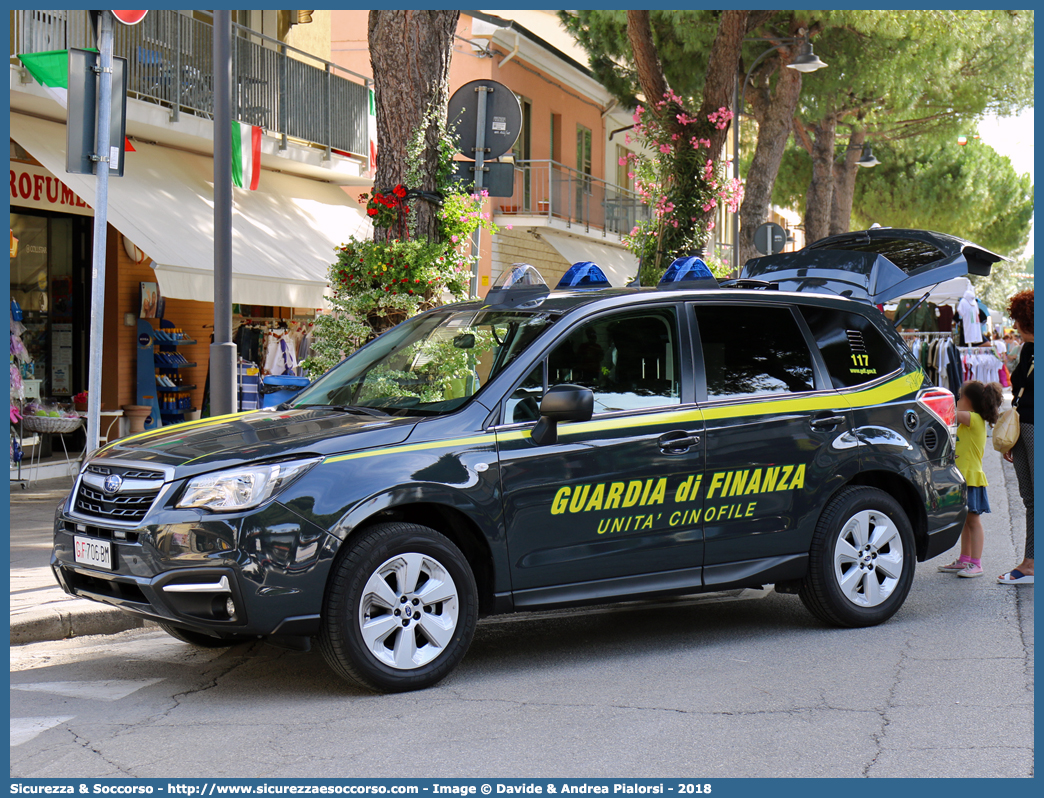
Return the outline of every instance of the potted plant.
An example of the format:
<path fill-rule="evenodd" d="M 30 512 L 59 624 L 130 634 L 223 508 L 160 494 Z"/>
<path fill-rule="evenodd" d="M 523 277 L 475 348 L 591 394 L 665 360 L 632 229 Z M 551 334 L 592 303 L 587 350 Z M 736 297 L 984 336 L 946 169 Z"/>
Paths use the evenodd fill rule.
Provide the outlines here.
<path fill-rule="evenodd" d="M 81 391 L 81 392 L 73 396 L 73 400 L 74 410 L 80 412 L 78 411 L 86 412 L 88 408 L 88 395 L 87 391 Z"/>

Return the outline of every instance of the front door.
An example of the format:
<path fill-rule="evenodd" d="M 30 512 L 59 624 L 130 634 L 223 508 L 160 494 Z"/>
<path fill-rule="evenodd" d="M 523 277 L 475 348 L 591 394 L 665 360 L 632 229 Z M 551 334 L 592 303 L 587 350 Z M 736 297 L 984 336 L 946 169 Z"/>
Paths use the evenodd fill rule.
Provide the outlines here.
<path fill-rule="evenodd" d="M 497 429 L 512 582 L 516 606 L 588 600 L 631 592 L 639 594 L 671 586 L 699 586 L 703 549 L 699 520 L 699 484 L 703 468 L 703 426 L 700 413 L 687 395 L 690 369 L 682 365 L 678 313 L 672 305 L 603 316 L 574 327 L 549 353 L 505 402 L 505 423 Z M 538 447 L 530 436 L 540 398 L 548 386 L 566 383 L 589 387 L 595 394 L 594 414 L 591 421 L 559 425 L 557 443 Z"/>

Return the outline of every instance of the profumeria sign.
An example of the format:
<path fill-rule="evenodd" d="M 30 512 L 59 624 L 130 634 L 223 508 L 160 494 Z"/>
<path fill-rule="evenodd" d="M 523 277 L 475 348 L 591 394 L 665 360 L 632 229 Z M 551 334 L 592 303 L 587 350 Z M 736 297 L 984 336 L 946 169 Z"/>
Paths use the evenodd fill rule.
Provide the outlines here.
<path fill-rule="evenodd" d="M 10 206 L 48 210 L 92 216 L 93 209 L 55 176 L 41 167 L 13 161 L 10 164 Z"/>

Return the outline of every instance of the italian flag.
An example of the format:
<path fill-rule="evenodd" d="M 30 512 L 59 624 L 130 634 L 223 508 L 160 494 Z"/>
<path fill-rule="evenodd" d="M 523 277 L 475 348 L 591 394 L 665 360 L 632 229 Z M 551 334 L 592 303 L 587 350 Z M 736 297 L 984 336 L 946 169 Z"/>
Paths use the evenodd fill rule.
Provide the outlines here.
<path fill-rule="evenodd" d="M 37 53 L 19 54 L 19 58 L 27 70 L 64 109 L 68 108 L 68 50 L 57 50 Z M 125 152 L 136 152 L 129 141 L 125 138 Z"/>
<path fill-rule="evenodd" d="M 368 92 L 369 103 L 368 122 L 369 156 L 369 172 L 371 177 L 375 174 L 376 166 L 377 144 L 377 126 L 375 102 L 375 93 L 371 88 Z"/>
<path fill-rule="evenodd" d="M 256 190 L 259 184 L 262 129 L 258 127 L 232 121 L 232 172 L 233 182 L 235 186 L 252 190 Z"/>

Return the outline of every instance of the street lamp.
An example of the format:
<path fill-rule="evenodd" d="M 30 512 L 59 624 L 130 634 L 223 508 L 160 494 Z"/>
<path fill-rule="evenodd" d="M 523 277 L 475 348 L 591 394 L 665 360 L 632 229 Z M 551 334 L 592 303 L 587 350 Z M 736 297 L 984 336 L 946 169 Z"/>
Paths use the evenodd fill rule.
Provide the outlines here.
<path fill-rule="evenodd" d="M 873 167 L 882 163 L 874 156 L 870 145 L 866 144 L 861 155 L 860 159 L 856 161 L 856 165 L 863 167 Z"/>
<path fill-rule="evenodd" d="M 775 43 L 758 56 L 751 65 L 743 81 L 742 88 L 735 91 L 736 106 L 734 110 L 733 127 L 733 178 L 739 181 L 739 145 L 740 121 L 744 102 L 746 86 L 756 66 L 768 55 L 786 45 L 798 43 L 802 44 L 798 56 L 787 67 L 803 73 L 811 72 L 827 66 L 814 53 L 806 32 L 804 36 L 796 37 L 752 37 L 744 41 L 771 41 Z M 733 268 L 738 271 L 738 254 L 739 212 L 733 214 Z"/>

